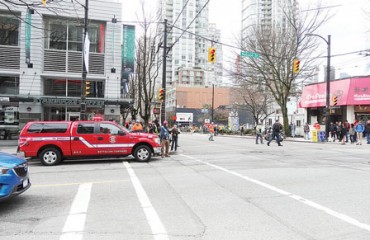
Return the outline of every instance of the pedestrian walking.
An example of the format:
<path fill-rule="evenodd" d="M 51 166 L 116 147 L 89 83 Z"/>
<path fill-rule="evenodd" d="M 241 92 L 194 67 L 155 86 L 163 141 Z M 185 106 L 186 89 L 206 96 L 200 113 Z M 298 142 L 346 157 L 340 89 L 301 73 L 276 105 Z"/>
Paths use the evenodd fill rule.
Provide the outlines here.
<path fill-rule="evenodd" d="M 214 141 L 213 136 L 214 138 L 214 130 L 215 132 L 214 127 L 214 123 L 212 122 L 208 127 L 209 133 L 210 133 L 209 137 L 209 141 Z"/>
<path fill-rule="evenodd" d="M 162 158 L 165 157 L 169 157 L 169 141 L 170 135 L 167 124 L 169 123 L 166 121 L 164 121 L 160 129 L 160 139 L 162 148 L 161 149 L 161 154 Z"/>
<path fill-rule="evenodd" d="M 276 139 L 276 141 L 278 145 L 278 146 L 284 146 L 282 145 L 281 145 L 280 140 L 280 132 L 282 129 L 283 128 L 280 122 L 278 121 L 280 120 L 275 120 L 277 121 L 273 124 L 272 129 L 272 135 L 267 144 L 269 146 L 271 141 L 274 139 Z"/>

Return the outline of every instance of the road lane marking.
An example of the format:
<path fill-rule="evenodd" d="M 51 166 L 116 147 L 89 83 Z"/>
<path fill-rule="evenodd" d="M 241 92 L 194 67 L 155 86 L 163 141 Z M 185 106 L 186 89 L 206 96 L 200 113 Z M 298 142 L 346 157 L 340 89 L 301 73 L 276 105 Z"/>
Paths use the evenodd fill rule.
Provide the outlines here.
<path fill-rule="evenodd" d="M 123 163 L 126 168 L 128 172 L 137 195 L 145 214 L 148 222 L 151 228 L 155 240 L 169 240 L 168 235 L 165 228 L 160 219 L 155 209 L 151 203 L 144 189 L 136 175 L 134 171 L 131 167 L 129 163 L 125 162 L 123 162 Z"/>
<path fill-rule="evenodd" d="M 312 201 L 297 195 L 291 193 L 271 185 L 249 177 L 228 169 L 197 159 L 193 157 L 182 154 L 179 155 L 190 159 L 209 166 L 241 178 L 245 180 L 271 190 L 280 194 L 286 196 L 304 204 L 326 213 L 334 217 L 350 224 L 357 227 L 365 230 L 370 232 L 370 225 L 361 222 L 351 217 L 341 213 L 335 211 Z"/>
<path fill-rule="evenodd" d="M 62 234 L 59 240 L 82 240 L 88 206 L 89 204 L 91 193 L 92 183 L 84 183 L 86 184 L 81 184 L 76 195 L 71 207 L 70 211 L 64 226 Z"/>
<path fill-rule="evenodd" d="M 86 182 L 81 182 L 79 183 L 69 183 L 51 184 L 46 184 L 32 185 L 32 188 L 36 188 L 53 187 L 57 187 L 68 186 L 79 185 L 86 184 Z M 87 183 L 96 184 L 115 183 L 126 182 L 130 181 L 128 180 L 113 180 L 111 181 L 103 181 L 89 182 Z"/>

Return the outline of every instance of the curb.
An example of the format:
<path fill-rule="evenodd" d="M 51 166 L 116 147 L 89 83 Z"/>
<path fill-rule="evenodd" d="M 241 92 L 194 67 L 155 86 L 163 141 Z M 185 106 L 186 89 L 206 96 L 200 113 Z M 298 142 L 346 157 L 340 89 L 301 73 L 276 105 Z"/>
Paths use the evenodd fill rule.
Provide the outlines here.
<path fill-rule="evenodd" d="M 18 144 L 18 140 L 0 140 L 0 147 L 3 146 L 17 146 Z"/>
<path fill-rule="evenodd" d="M 310 141 L 312 140 L 307 141 L 302 138 L 295 138 L 287 137 L 289 138 L 284 138 L 284 141 L 292 142 L 309 143 L 318 144 L 322 144 L 329 143 L 327 142 L 316 142 Z M 255 136 L 247 135 L 239 136 L 241 135 L 217 135 L 216 137 L 220 136 L 221 137 L 227 137 L 240 138 L 255 139 Z M 330 143 L 332 143 L 332 142 L 328 142 Z"/>

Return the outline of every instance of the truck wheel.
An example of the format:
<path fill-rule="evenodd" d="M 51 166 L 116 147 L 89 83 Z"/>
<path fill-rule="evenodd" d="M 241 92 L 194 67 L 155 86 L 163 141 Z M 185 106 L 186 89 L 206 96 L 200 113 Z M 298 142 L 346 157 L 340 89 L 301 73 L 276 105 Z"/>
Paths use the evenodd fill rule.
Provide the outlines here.
<path fill-rule="evenodd" d="M 141 145 L 136 148 L 134 152 L 134 156 L 136 160 L 141 162 L 145 162 L 150 160 L 152 155 L 151 149 L 147 146 L 145 145 Z"/>
<path fill-rule="evenodd" d="M 61 155 L 60 151 L 54 148 L 46 148 L 40 153 L 39 158 L 42 164 L 46 166 L 53 166 L 59 164 L 61 161 Z"/>

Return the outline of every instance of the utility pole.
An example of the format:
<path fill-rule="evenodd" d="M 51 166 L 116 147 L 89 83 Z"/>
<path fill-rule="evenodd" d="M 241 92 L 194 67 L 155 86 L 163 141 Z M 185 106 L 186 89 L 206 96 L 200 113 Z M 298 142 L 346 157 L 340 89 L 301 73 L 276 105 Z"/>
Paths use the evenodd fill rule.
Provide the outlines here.
<path fill-rule="evenodd" d="M 167 57 L 166 59 L 167 53 L 167 19 L 165 19 L 164 22 L 164 31 L 163 50 L 163 59 L 162 68 L 163 66 L 162 73 L 162 87 L 164 91 L 162 104 L 161 105 L 161 122 L 162 124 L 164 120 L 165 122 L 166 116 L 165 112 L 166 96 L 166 63 Z"/>
<path fill-rule="evenodd" d="M 214 98 L 215 84 L 213 84 L 212 87 L 212 105 L 211 118 L 211 122 L 214 122 Z"/>
<path fill-rule="evenodd" d="M 85 57 L 87 56 L 88 58 L 89 54 L 90 53 L 85 53 L 86 49 L 86 38 L 88 35 L 88 0 L 85 0 L 85 7 L 84 30 L 83 39 L 82 58 L 82 65 L 83 69 L 82 70 L 82 74 L 81 95 L 80 110 L 81 116 L 81 120 L 87 120 L 86 107 L 86 83 L 87 69 L 86 64 L 88 64 L 88 60 L 87 63 Z"/>

